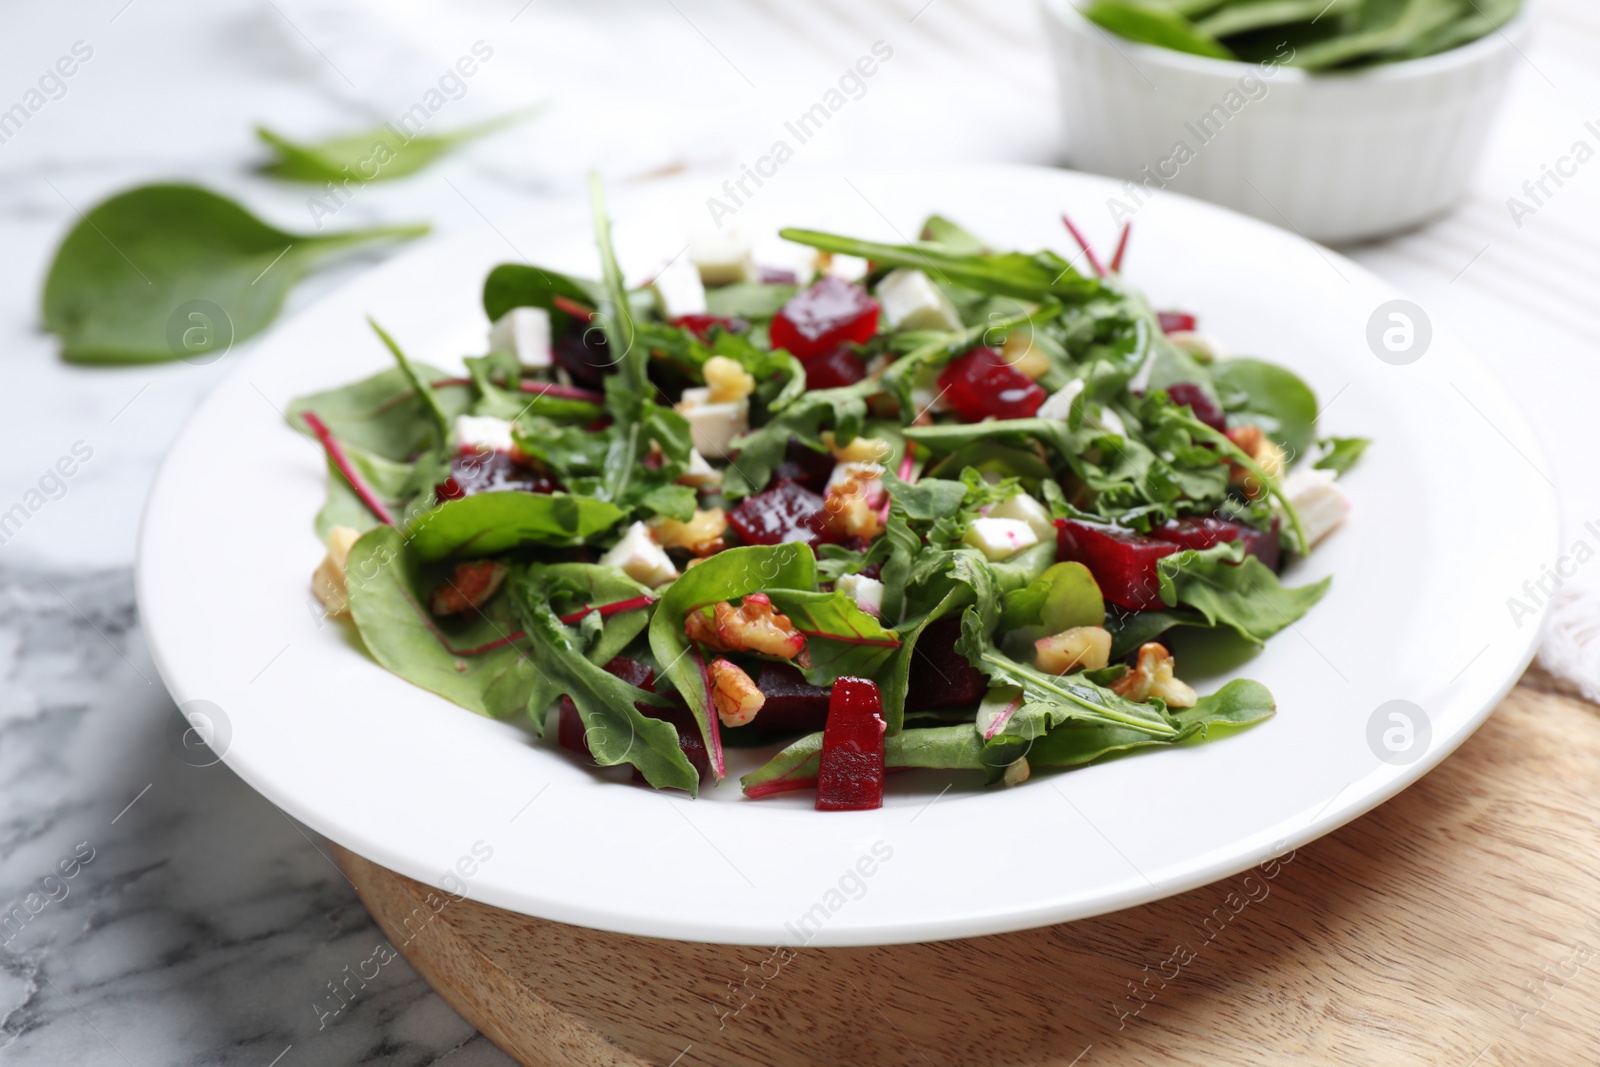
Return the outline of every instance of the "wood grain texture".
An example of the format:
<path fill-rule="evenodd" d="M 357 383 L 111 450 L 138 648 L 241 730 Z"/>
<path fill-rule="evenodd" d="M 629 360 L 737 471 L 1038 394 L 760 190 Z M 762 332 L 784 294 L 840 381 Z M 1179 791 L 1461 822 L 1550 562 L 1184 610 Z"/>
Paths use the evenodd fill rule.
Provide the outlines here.
<path fill-rule="evenodd" d="M 930 1065 L 1283 1064 L 1441 1065 L 1588 1064 L 1600 1061 L 1600 855 L 1600 714 L 1590 705 L 1523 686 L 1445 763 L 1394 801 L 1279 862 L 1151 905 L 1034 931 L 959 941 L 865 949 L 800 949 L 787 958 L 759 948 L 670 942 L 592 931 L 459 901 L 436 911 L 437 892 L 341 851 L 339 860 L 388 935 L 446 1000 L 512 1056 L 527 1065 L 812 1064 Z"/>

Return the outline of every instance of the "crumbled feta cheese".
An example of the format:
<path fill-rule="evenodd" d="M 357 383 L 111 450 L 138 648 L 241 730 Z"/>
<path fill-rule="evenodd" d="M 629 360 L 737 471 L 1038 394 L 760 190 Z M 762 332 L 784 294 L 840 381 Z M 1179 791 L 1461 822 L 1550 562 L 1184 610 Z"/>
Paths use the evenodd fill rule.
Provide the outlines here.
<path fill-rule="evenodd" d="M 520 364 L 530 367 L 548 367 L 552 365 L 550 316 L 546 309 L 533 307 L 517 307 L 507 312 L 491 326 L 488 339 L 490 353 L 510 353 Z"/>
<path fill-rule="evenodd" d="M 979 550 L 991 561 L 1000 561 L 1008 558 L 1020 551 L 1039 543 L 1039 538 L 1026 522 L 1014 519 L 983 517 L 973 521 L 963 536 L 963 542 Z"/>
<path fill-rule="evenodd" d="M 677 479 L 678 483 L 698 488 L 712 488 L 721 484 L 723 475 L 721 471 L 712 467 L 702 454 L 696 449 L 691 450 L 686 472 Z"/>
<path fill-rule="evenodd" d="M 665 266 L 652 282 L 659 311 L 663 318 L 671 320 L 682 316 L 704 314 L 707 310 L 705 289 L 696 266 L 681 256 Z"/>
<path fill-rule="evenodd" d="M 749 242 L 739 232 L 730 230 L 697 235 L 691 242 L 688 254 L 689 261 L 695 266 L 704 285 L 714 286 L 754 280 L 757 276 Z"/>
<path fill-rule="evenodd" d="M 859 283 L 869 273 L 869 263 L 865 258 L 837 253 L 831 256 L 827 272 L 848 281 Z"/>
<path fill-rule="evenodd" d="M 1336 484 L 1336 475 L 1333 471 L 1311 468 L 1306 468 L 1294 472 L 1282 481 L 1281 488 L 1298 513 L 1310 545 L 1314 546 L 1343 521 L 1351 509 L 1351 502 Z"/>
<path fill-rule="evenodd" d="M 655 587 L 678 577 L 678 571 L 664 550 L 655 541 L 645 522 L 634 522 L 615 546 L 601 556 L 600 565 L 618 567 L 631 578 L 647 586 Z"/>
<path fill-rule="evenodd" d="M 514 450 L 513 429 L 511 422 L 497 417 L 457 416 L 453 426 L 452 445 L 458 451 L 510 452 Z"/>
<path fill-rule="evenodd" d="M 891 272 L 879 282 L 876 292 L 883 314 L 891 329 L 955 331 L 962 327 L 959 315 L 947 296 L 920 270 L 901 268 Z"/>
<path fill-rule="evenodd" d="M 1085 385 L 1082 379 L 1074 379 L 1045 399 L 1036 413 L 1037 417 L 1065 421 L 1069 419 L 1073 403 L 1079 395 L 1083 393 Z"/>
<path fill-rule="evenodd" d="M 840 576 L 834 587 L 849 596 L 865 612 L 875 615 L 881 615 L 884 590 L 883 583 L 877 579 L 856 574 Z"/>
<path fill-rule="evenodd" d="M 692 431 L 694 448 L 706 456 L 725 457 L 733 439 L 748 430 L 749 398 L 728 402 L 712 402 L 710 388 L 697 387 L 684 390 L 677 410 L 685 416 Z"/>
<path fill-rule="evenodd" d="M 1020 520 L 1028 525 L 1040 541 L 1055 537 L 1056 531 L 1052 515 L 1044 505 L 1027 493 L 1020 493 L 991 508 L 987 515 L 992 518 Z"/>

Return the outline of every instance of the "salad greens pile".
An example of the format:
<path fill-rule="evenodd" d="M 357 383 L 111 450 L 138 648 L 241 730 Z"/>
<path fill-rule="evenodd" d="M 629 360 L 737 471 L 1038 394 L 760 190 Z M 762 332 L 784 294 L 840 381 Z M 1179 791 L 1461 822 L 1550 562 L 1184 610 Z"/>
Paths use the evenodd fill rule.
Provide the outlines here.
<path fill-rule="evenodd" d="M 707 269 L 703 313 L 669 314 L 666 280 L 629 289 L 614 254 L 598 182 L 592 194 L 600 268 L 598 280 L 512 263 L 491 271 L 482 298 L 490 321 L 548 326 L 547 347 L 496 344 L 458 376 L 411 359 L 379 328 L 396 366 L 354 384 L 297 399 L 288 418 L 328 450 L 328 496 L 315 524 L 330 550 L 313 583 L 332 614 L 349 616 L 371 656 L 393 672 L 480 714 L 522 720 L 538 734 L 559 705 L 560 741 L 604 766 L 628 764 L 651 786 L 696 792 L 704 771 L 723 777 L 726 748 L 798 737 L 742 782 L 753 797 L 815 782 L 830 688 L 840 678 L 871 679 L 881 694 L 885 766 L 970 770 L 1013 785 L 1037 767 L 1072 767 L 1127 749 L 1183 743 L 1272 715 L 1274 699 L 1261 683 L 1237 679 L 1202 697 L 1178 677 L 1167 631 L 1209 628 L 1256 647 L 1307 613 L 1329 581 L 1294 588 L 1278 578 L 1281 555 L 1304 555 L 1331 524 L 1322 505 L 1366 442 L 1317 439 L 1315 395 L 1288 369 L 1248 358 L 1224 358 L 1181 316 L 1160 315 L 1116 270 L 1084 275 L 1055 252 L 999 252 L 944 218 L 928 219 L 918 243 L 886 244 L 800 229 L 781 236 L 817 251 L 818 280 Z M 1285 472 L 1297 459 L 1315 467 L 1311 496 L 1293 491 Z M 715 419 L 736 418 L 736 433 L 715 441 Z"/>
<path fill-rule="evenodd" d="M 1214 58 L 1252 62 L 1277 62 L 1314 71 L 1351 69 L 1430 56 L 1474 42 L 1509 22 L 1519 12 L 1522 0 L 1092 0 L 1084 9 L 1085 16 L 1101 28 L 1133 41 Z"/>

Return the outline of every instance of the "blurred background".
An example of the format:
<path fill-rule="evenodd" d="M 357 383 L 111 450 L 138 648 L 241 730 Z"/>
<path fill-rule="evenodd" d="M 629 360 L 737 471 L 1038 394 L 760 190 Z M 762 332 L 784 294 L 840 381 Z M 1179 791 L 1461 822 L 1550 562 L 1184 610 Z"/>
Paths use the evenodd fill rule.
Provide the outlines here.
<path fill-rule="evenodd" d="M 1087 103 L 1059 88 L 1039 9 L 1025 0 L 817 0 L 801 5 L 752 0 L 475 0 L 467 3 L 298 0 L 99 0 L 68 5 L 10 5 L 0 51 L 0 207 L 5 227 L 0 332 L 9 377 L 0 464 L 0 511 L 23 499 L 75 444 L 93 453 L 23 524 L 0 535 L 0 904 L 35 896 L 46 903 L 0 935 L 0 1063 L 83 1064 L 508 1063 L 397 959 L 334 1016 L 326 1012 L 330 985 L 383 941 L 317 839 L 216 765 L 195 767 L 170 744 L 176 716 L 140 641 L 131 577 L 140 509 L 159 462 L 193 407 L 251 348 L 246 340 L 224 357 L 102 369 L 64 363 L 39 321 L 40 284 L 58 241 L 96 202 L 129 185 L 178 178 L 228 193 L 285 230 L 315 230 L 317 189 L 264 178 L 256 124 L 308 142 L 395 120 L 433 92 L 445 99 L 431 120 L 444 130 L 543 102 L 539 117 L 467 146 L 415 177 L 363 187 L 338 212 L 337 228 L 428 220 L 441 235 L 498 222 L 533 206 L 582 213 L 574 197 L 591 167 L 619 188 L 683 171 L 704 179 L 708 197 L 770 147 L 865 54 L 883 60 L 820 133 L 798 146 L 795 166 L 916 165 L 995 160 L 1061 165 L 1075 158 L 1062 121 Z M 1344 250 L 1421 303 L 1435 326 L 1468 337 L 1541 428 L 1572 531 L 1600 516 L 1590 445 L 1600 328 L 1600 162 L 1584 161 L 1532 203 L 1527 191 L 1582 142 L 1600 149 L 1600 14 L 1577 0 L 1541 0 L 1511 57 L 1499 115 L 1482 117 L 1488 145 L 1456 211 L 1422 227 Z M 290 314 L 397 249 L 365 250 L 317 272 L 290 296 Z M 39 885 L 69 855 L 82 867 L 61 891 Z M 1108 247 L 1119 222 L 1109 214 L 1079 221 Z M 42 80 L 63 56 L 77 57 L 73 75 Z M 465 54 L 480 60 L 470 79 L 448 73 Z M 1256 212 L 1293 230 L 1293 218 Z"/>

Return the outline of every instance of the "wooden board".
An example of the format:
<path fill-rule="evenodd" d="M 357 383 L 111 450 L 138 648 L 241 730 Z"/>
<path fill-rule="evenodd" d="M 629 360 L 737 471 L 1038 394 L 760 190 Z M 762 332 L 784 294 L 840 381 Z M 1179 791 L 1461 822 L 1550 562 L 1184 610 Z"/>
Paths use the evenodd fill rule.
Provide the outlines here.
<path fill-rule="evenodd" d="M 1588 1064 L 1600 1059 L 1600 714 L 1591 705 L 1533 688 L 1528 679 L 1457 753 L 1402 796 L 1268 869 L 1237 876 L 1174 898 L 1090 920 L 1002 936 L 885 948 L 807 949 L 777 957 L 768 949 L 670 942 L 591 931 L 465 902 L 446 905 L 431 922 L 404 922 L 432 914 L 427 888 L 343 851 L 339 859 L 380 925 L 446 1000 L 517 1060 L 528 1065 L 814 1064 L 911 1065 L 1300 1064 L 1431 1065 Z"/>

